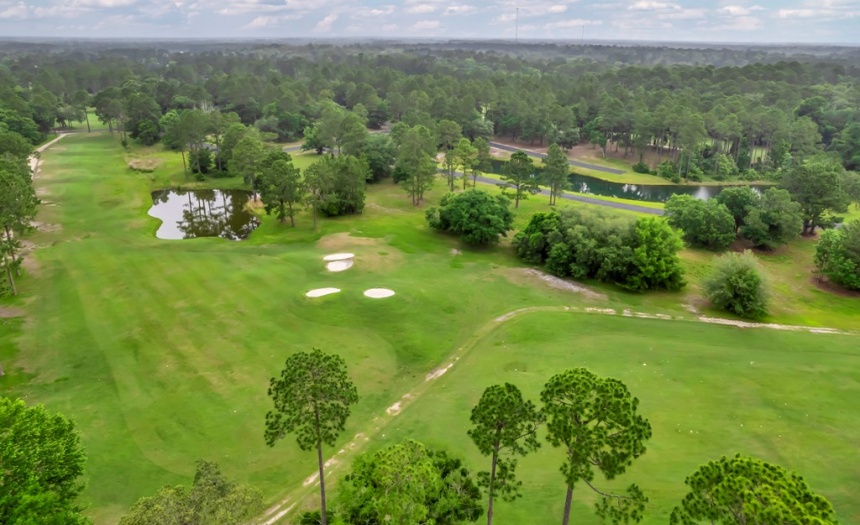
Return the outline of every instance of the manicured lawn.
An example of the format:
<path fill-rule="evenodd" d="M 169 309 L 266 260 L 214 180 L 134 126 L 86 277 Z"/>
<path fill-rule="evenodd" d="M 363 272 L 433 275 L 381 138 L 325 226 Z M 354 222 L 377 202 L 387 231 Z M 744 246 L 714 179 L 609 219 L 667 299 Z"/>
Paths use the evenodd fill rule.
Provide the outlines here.
<path fill-rule="evenodd" d="M 856 340 L 845 337 L 706 326 L 691 322 L 662 322 L 556 313 L 566 306 L 629 309 L 693 320 L 682 304 L 700 300 L 696 285 L 712 255 L 695 251 L 683 254 L 691 285 L 685 292 L 638 295 L 591 283 L 606 299 L 591 299 L 550 287 L 523 272 L 508 245 L 476 250 L 427 229 L 422 213 L 445 193 L 441 179 L 421 207 L 413 207 L 405 191 L 387 181 L 370 187 L 363 216 L 322 220 L 314 232 L 308 211 L 299 214 L 295 230 L 268 216 L 246 242 L 209 239 L 162 241 L 153 237 L 159 222 L 147 216 L 151 190 L 174 186 L 242 188 L 239 178 L 185 181 L 179 156 L 156 147 L 122 151 L 116 135 L 92 133 L 67 137 L 46 152 L 38 185 L 45 203 L 37 220 L 56 226 L 29 236 L 36 248 L 27 265 L 19 299 L 2 299 L 0 307 L 21 309 L 25 319 L 0 319 L 0 357 L 7 373 L 0 380 L 0 392 L 43 403 L 75 419 L 89 454 L 87 500 L 97 524 L 114 523 L 135 500 L 165 484 L 189 483 L 197 459 L 217 460 L 228 475 L 261 488 L 271 503 L 297 488 L 315 470 L 315 454 L 301 453 L 290 439 L 269 450 L 262 438 L 267 383 L 290 353 L 315 347 L 343 354 L 362 397 L 337 448 L 362 432 L 372 437 L 371 447 L 408 435 L 439 445 L 443 438 L 480 468 L 464 437 L 469 409 L 485 385 L 512 378 L 533 396 L 550 374 L 567 366 L 585 365 L 628 381 L 656 428 L 650 452 L 633 474 L 643 487 L 653 487 L 657 517 L 677 498 L 683 478 L 696 464 L 720 453 L 746 449 L 802 471 L 837 504 L 845 521 L 858 518 L 859 506 L 848 496 L 860 488 L 844 441 L 860 429 L 844 413 L 858 393 Z M 857 329 L 857 301 L 820 292 L 807 279 L 812 244 L 798 243 L 766 263 L 769 273 L 780 278 L 773 320 Z M 553 456 L 543 455 L 522 462 L 528 498 L 516 506 L 502 506 L 506 522 L 526 524 L 531 513 L 554 518 L 563 499 Z M 425 392 L 378 435 L 376 419 L 407 391 Z M 335 275 L 324 270 L 322 255 L 344 251 L 356 253 L 354 268 Z M 455 351 L 478 345 L 436 384 L 423 378 Z M 522 202 L 516 224 L 524 225 L 533 212 L 547 209 L 545 196 Z M 549 309 L 496 327 L 496 317 L 529 306 Z M 140 173 L 126 167 L 133 157 L 152 157 L 161 161 L 153 173 Z M 375 301 L 361 296 L 364 289 L 382 286 L 398 292 L 393 298 Z M 342 288 L 341 294 L 313 300 L 303 297 L 306 290 L 329 286 Z M 765 425 L 756 433 L 741 432 L 734 422 Z M 672 435 L 675 422 L 702 435 Z M 317 156 L 295 154 L 295 163 L 303 168 Z"/>
<path fill-rule="evenodd" d="M 430 392 L 405 409 L 371 445 L 378 448 L 414 435 L 431 445 L 447 447 L 462 456 L 473 469 L 488 469 L 489 461 L 479 455 L 466 434 L 470 412 L 486 386 L 509 381 L 519 386 L 527 396 L 539 404 L 539 391 L 551 375 L 570 367 L 586 367 L 598 374 L 621 379 L 641 401 L 640 412 L 650 420 L 654 431 L 646 454 L 636 461 L 627 474 L 610 484 L 598 480 L 598 486 L 622 488 L 636 481 L 651 498 L 644 524 L 666 524 L 672 507 L 684 496 L 684 478 L 706 461 L 739 452 L 754 455 L 801 472 L 814 489 L 829 497 L 844 524 L 860 520 L 860 508 L 855 497 L 860 483 L 854 463 L 860 423 L 853 408 L 860 383 L 860 347 L 854 337 L 743 330 L 695 323 L 621 318 L 594 314 L 540 312 L 521 316 L 500 326 L 443 376 Z M 520 461 L 523 498 L 514 503 L 500 503 L 495 517 L 501 523 L 558 523 L 564 503 L 564 486 L 559 470 L 562 454 L 545 442 L 539 452 Z M 584 485 L 575 491 L 572 523 L 600 524 L 592 512 L 590 491 Z"/>

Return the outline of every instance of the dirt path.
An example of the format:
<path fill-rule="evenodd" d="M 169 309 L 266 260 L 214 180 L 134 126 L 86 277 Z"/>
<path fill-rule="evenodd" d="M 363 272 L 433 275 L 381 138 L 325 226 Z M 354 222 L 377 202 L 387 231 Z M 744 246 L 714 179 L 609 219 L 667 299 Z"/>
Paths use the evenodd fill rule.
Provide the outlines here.
<path fill-rule="evenodd" d="M 29 164 L 32 172 L 33 180 L 35 180 L 37 175 L 39 171 L 39 165 L 41 164 L 41 160 L 38 156 L 34 155 L 29 158 Z M 66 136 L 66 134 L 59 134 L 56 138 L 45 144 L 37 148 L 35 151 L 40 154 L 46 150 L 60 140 Z"/>
<path fill-rule="evenodd" d="M 604 315 L 679 322 L 701 322 L 711 324 L 728 325 L 744 329 L 766 329 L 796 331 L 805 331 L 813 334 L 852 335 L 858 334 L 830 328 L 743 322 L 700 315 L 695 310 L 690 310 L 694 318 L 639 312 L 626 309 L 620 312 L 611 308 L 564 306 L 539 306 L 517 309 L 498 316 L 486 323 L 473 333 L 466 342 L 454 350 L 443 362 L 440 366 L 426 374 L 423 380 L 386 409 L 384 413 L 374 417 L 370 424 L 357 434 L 324 464 L 326 479 L 337 473 L 348 463 L 347 459 L 362 451 L 371 438 L 386 428 L 396 417 L 433 387 L 435 381 L 446 374 L 482 340 L 507 322 L 527 314 L 542 312 L 567 312 L 586 315 Z M 252 523 L 256 525 L 276 525 L 307 498 L 314 496 L 318 497 L 318 473 L 315 472 L 304 480 L 301 487 L 294 489 L 283 499 L 268 509 L 265 514 Z"/>

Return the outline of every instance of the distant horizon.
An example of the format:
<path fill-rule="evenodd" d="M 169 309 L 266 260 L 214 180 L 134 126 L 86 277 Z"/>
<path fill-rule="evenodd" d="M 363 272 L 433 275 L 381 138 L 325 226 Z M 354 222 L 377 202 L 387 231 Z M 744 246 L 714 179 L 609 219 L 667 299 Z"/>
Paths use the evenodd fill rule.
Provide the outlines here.
<path fill-rule="evenodd" d="M 579 40 L 584 35 L 590 41 L 597 40 L 676 43 L 860 45 L 860 0 L 347 0 L 26 0 L 0 0 L 0 33 L 8 38 L 178 39 L 261 40 L 276 38 L 337 38 L 493 40 L 497 39 L 544 40 Z"/>
<path fill-rule="evenodd" d="M 270 37 L 248 36 L 219 37 L 211 36 L 161 37 L 84 37 L 76 35 L 57 35 L 53 36 L 0 36 L 0 42 L 12 42 L 33 43 L 58 41 L 107 42 L 122 42 L 126 43 L 143 42 L 177 42 L 270 43 L 296 43 L 317 42 L 340 43 L 377 42 L 406 43 L 443 43 L 482 42 L 532 44 L 563 43 L 567 45 L 656 45 L 679 46 L 684 44 L 715 46 L 719 45 L 737 47 L 751 46 L 760 47 L 839 47 L 860 48 L 860 42 L 842 42 L 764 41 L 672 40 L 589 38 L 582 40 L 575 38 L 509 38 L 487 37 L 461 38 L 449 37 L 369 36 L 346 36 Z"/>

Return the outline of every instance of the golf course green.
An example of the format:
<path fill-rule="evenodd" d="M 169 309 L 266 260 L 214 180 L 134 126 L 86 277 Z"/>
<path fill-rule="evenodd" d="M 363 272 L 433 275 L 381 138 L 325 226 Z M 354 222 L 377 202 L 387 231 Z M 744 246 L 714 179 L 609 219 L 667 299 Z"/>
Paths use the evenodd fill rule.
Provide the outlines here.
<path fill-rule="evenodd" d="M 43 226 L 32 235 L 18 299 L 2 299 L 0 307 L 23 312 L 21 317 L 0 320 L 0 360 L 6 367 L 0 390 L 60 412 L 76 421 L 88 454 L 86 503 L 96 525 L 116 523 L 133 502 L 167 484 L 189 483 L 199 458 L 218 462 L 229 477 L 259 487 L 270 504 L 314 509 L 314 488 L 302 483 L 316 471 L 316 455 L 302 452 L 288 439 L 269 449 L 263 439 L 268 380 L 279 371 L 287 355 L 313 347 L 342 355 L 361 395 L 330 462 L 334 488 L 355 454 L 411 437 L 462 456 L 473 472 L 488 467 L 466 435 L 470 411 L 485 387 L 510 380 L 533 400 L 551 374 L 580 365 L 626 382 L 654 427 L 648 451 L 617 484 L 639 483 L 651 499 L 643 524 L 667 523 L 670 510 L 684 494 L 684 478 L 705 461 L 741 451 L 801 472 L 814 490 L 830 499 L 842 523 L 860 522 L 860 469 L 855 462 L 860 424 L 855 411 L 860 375 L 860 347 L 857 336 L 700 323 L 690 304 L 713 316 L 700 299 L 698 280 L 710 265 L 711 253 L 683 252 L 689 285 L 684 292 L 635 295 L 595 283 L 589 295 L 554 286 L 524 268 L 507 244 L 477 251 L 427 228 L 423 209 L 439 200 L 445 191 L 441 180 L 420 210 L 412 206 L 408 195 L 388 181 L 369 187 L 363 215 L 321 220 L 315 232 L 308 211 L 297 215 L 295 229 L 268 215 L 246 241 L 209 238 L 162 240 L 155 237 L 161 221 L 147 215 L 153 191 L 169 188 L 243 188 L 241 179 L 183 180 L 179 154 L 140 149 L 127 153 L 111 133 L 71 134 L 46 151 L 36 185 L 43 202 L 37 221 Z M 853 330 L 860 315 L 857 298 L 829 294 L 809 282 L 812 244 L 799 240 L 762 261 L 775 293 L 771 322 Z M 545 443 L 539 452 L 520 461 L 523 499 L 498 505 L 498 523 L 543 523 L 557 520 L 564 502 L 559 453 Z M 343 272 L 328 272 L 322 257 L 339 252 L 355 253 L 354 266 Z M 128 169 L 129 158 L 146 154 L 163 160 L 151 174 Z M 576 523 L 597 523 L 588 500 L 576 496 L 572 515 Z M 520 205 L 515 223 L 520 226 L 547 204 L 538 196 Z M 370 287 L 394 290 L 394 296 L 375 300 L 363 295 Z M 335 287 L 342 292 L 310 299 L 306 291 Z M 314 155 L 296 155 L 299 167 L 310 165 Z"/>

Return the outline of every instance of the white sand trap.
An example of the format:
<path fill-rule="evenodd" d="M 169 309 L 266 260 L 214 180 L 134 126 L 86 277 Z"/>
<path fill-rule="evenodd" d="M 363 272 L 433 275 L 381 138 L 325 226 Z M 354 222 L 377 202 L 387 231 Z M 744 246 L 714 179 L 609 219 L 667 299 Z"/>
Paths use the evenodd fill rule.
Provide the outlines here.
<path fill-rule="evenodd" d="M 350 259 L 348 260 L 341 260 L 329 262 L 326 265 L 326 269 L 333 272 L 339 272 L 344 271 L 352 267 L 354 263 L 354 261 Z"/>
<path fill-rule="evenodd" d="M 334 253 L 336 254 L 331 254 L 324 257 L 323 260 L 327 262 L 332 261 L 340 261 L 352 259 L 356 256 L 352 253 Z"/>
<path fill-rule="evenodd" d="M 381 298 L 386 298 L 395 295 L 395 293 L 393 290 L 381 288 L 373 288 L 365 291 L 364 294 L 367 297 L 376 299 Z"/>
<path fill-rule="evenodd" d="M 342 290 L 335 288 L 323 288 L 319 289 L 315 289 L 310 291 L 306 293 L 306 296 L 313 298 L 320 297 L 340 292 Z"/>

